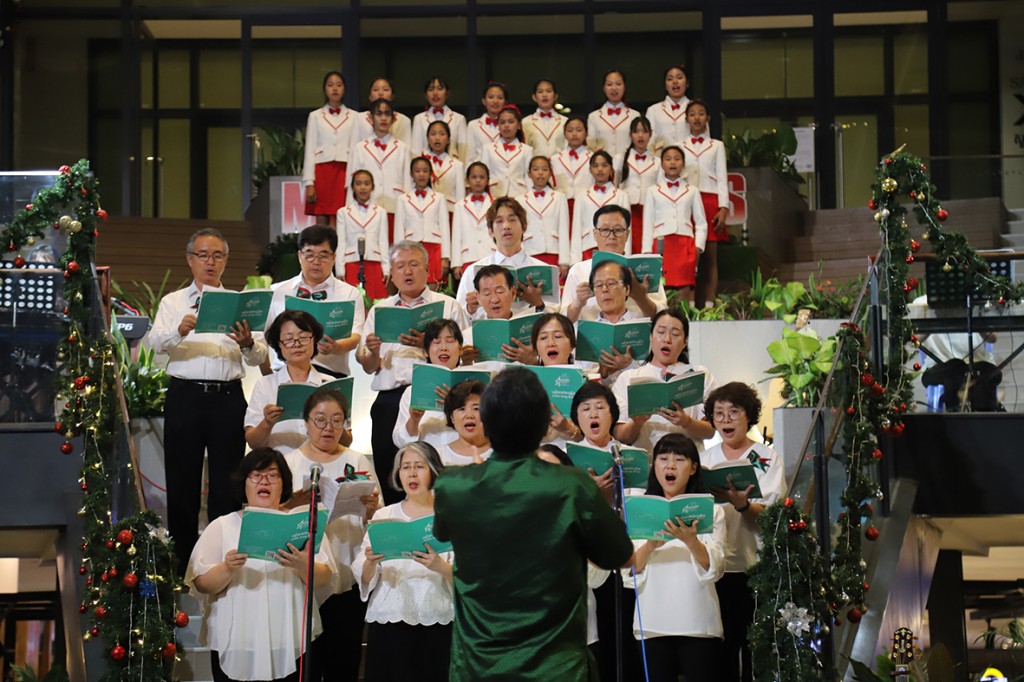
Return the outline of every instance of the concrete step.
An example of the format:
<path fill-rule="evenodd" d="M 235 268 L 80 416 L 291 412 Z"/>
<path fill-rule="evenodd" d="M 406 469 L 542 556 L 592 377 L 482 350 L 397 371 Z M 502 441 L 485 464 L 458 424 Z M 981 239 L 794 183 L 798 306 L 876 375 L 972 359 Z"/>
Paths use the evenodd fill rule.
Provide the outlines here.
<path fill-rule="evenodd" d="M 1006 233 L 1013 234 L 1024 234 L 1024 219 L 1010 219 L 1006 225 L 1007 229 Z"/>
<path fill-rule="evenodd" d="M 1002 243 L 1001 245 L 1005 247 L 1011 247 L 1017 250 L 1024 250 L 1024 231 L 1020 232 L 1003 234 L 1001 239 Z"/>

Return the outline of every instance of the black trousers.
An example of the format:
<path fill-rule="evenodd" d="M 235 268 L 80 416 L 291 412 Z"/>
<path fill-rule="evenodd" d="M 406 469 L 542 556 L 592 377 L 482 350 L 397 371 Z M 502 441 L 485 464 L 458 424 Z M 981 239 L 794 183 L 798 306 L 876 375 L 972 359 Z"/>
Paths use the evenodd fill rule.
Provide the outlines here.
<path fill-rule="evenodd" d="M 730 572 L 724 574 L 716 584 L 724 633 L 724 639 L 718 679 L 724 682 L 752 682 L 752 659 L 747 637 L 749 628 L 753 620 L 755 604 L 745 573 Z"/>
<path fill-rule="evenodd" d="M 450 654 L 452 634 L 452 625 L 414 625 L 401 622 L 388 624 L 370 623 L 368 628 L 365 682 L 391 682 L 414 679 L 418 682 L 447 682 L 449 678 Z"/>
<path fill-rule="evenodd" d="M 336 682 L 356 682 L 359 678 L 365 616 L 367 605 L 360 599 L 358 587 L 354 586 L 349 591 L 331 596 L 319 607 L 323 631 L 313 644 L 314 660 L 312 671 L 313 681 Z"/>
<path fill-rule="evenodd" d="M 645 643 L 650 682 L 677 682 L 680 674 L 684 675 L 686 682 L 718 682 L 723 679 L 719 673 L 721 654 L 721 640 L 717 638 L 709 638 L 678 636 L 663 636 L 647 639 Z"/>
<path fill-rule="evenodd" d="M 622 658 L 623 680 L 627 682 L 640 682 L 644 680 L 642 659 L 633 632 L 633 623 L 635 608 L 635 593 L 633 589 L 624 587 L 618 572 L 614 570 L 602 585 L 594 590 L 596 603 L 596 610 L 599 641 L 591 647 L 596 659 L 601 680 L 616 681 L 616 636 L 622 639 Z M 622 597 L 622 617 L 621 628 L 617 633 L 615 618 L 615 592 L 620 590 Z"/>
<path fill-rule="evenodd" d="M 172 379 L 166 395 L 165 416 L 165 468 L 167 495 L 168 529 L 173 539 L 178 562 L 179 575 L 183 575 L 198 535 L 198 517 L 201 505 L 203 460 L 207 452 L 209 481 L 207 504 L 209 520 L 214 519 L 237 510 L 241 505 L 232 488 L 230 477 L 237 469 L 245 451 L 243 421 L 247 405 L 243 395 L 240 381 L 222 384 L 220 391 L 207 391 L 199 384 Z"/>
<path fill-rule="evenodd" d="M 219 662 L 219 655 L 217 651 L 211 651 L 211 663 L 213 682 L 236 682 L 226 675 L 220 667 Z M 265 682 L 300 682 L 299 669 L 299 663 L 297 660 L 296 667 L 296 671 L 285 677 L 267 681 Z"/>
<path fill-rule="evenodd" d="M 371 407 L 370 414 L 372 422 L 371 441 L 374 469 L 382 492 L 383 504 L 390 505 L 402 501 L 404 493 L 392 489 L 388 482 L 397 450 L 393 440 L 393 431 L 398 415 L 401 398 L 406 386 L 379 392 L 376 399 Z"/>

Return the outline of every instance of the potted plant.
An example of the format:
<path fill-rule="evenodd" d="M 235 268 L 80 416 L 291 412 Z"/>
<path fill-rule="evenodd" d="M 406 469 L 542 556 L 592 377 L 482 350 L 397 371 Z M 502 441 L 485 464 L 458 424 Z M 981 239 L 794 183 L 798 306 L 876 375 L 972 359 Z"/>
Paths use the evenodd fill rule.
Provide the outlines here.
<path fill-rule="evenodd" d="M 784 178 L 794 189 L 805 182 L 790 157 L 797 151 L 797 140 L 793 128 L 787 125 L 781 126 L 758 137 L 754 137 L 749 129 L 745 129 L 740 135 L 727 135 L 723 141 L 726 149 L 727 163 L 729 169 L 759 167 L 769 167 Z"/>
<path fill-rule="evenodd" d="M 292 134 L 282 128 L 274 126 L 265 126 L 255 137 L 259 155 L 259 162 L 254 166 L 252 178 L 255 192 L 259 193 L 272 176 L 296 176 L 302 174 L 304 147 L 304 130 L 296 129 Z"/>

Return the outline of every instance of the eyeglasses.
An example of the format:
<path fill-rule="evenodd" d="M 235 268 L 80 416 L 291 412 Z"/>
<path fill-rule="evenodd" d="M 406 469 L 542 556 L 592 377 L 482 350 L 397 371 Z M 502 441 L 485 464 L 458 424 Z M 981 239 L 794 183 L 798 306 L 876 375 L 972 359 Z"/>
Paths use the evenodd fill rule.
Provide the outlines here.
<path fill-rule="evenodd" d="M 324 430 L 329 424 L 332 428 L 340 430 L 344 427 L 345 421 L 344 417 L 337 416 L 330 419 L 321 416 L 311 418 L 311 422 L 317 429 Z"/>
<path fill-rule="evenodd" d="M 321 252 L 314 252 L 307 250 L 298 251 L 299 253 L 307 263 L 327 263 L 335 259 L 335 255 L 333 253 Z"/>
<path fill-rule="evenodd" d="M 222 262 L 227 258 L 227 254 L 219 251 L 214 253 L 202 252 L 190 252 L 190 254 L 199 260 L 204 263 L 213 262 Z"/>
<path fill-rule="evenodd" d="M 268 483 L 276 483 L 281 480 L 281 476 L 280 472 L 276 470 L 272 470 L 265 473 L 254 471 L 247 476 L 248 481 L 254 484 L 260 484 L 264 479 Z"/>
<path fill-rule="evenodd" d="M 738 420 L 742 413 L 741 409 L 734 408 L 724 412 L 714 411 L 713 418 L 715 423 L 722 422 L 727 420 L 733 422 Z"/>
<path fill-rule="evenodd" d="M 606 280 L 608 281 L 595 282 L 592 288 L 596 291 L 603 290 L 613 291 L 625 283 L 621 280 Z"/>
<path fill-rule="evenodd" d="M 616 238 L 620 238 L 624 236 L 629 232 L 629 228 L 595 228 L 595 231 L 603 237 L 607 238 L 612 235 Z"/>
<path fill-rule="evenodd" d="M 280 345 L 287 348 L 295 348 L 305 346 L 312 342 L 313 334 L 302 334 L 294 337 L 286 338 L 280 338 L 279 341 Z"/>

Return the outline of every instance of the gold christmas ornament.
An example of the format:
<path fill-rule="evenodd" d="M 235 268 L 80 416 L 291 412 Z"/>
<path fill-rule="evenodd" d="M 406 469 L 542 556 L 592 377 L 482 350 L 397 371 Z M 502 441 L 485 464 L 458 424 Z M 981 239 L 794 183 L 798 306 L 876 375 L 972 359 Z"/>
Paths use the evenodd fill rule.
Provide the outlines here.
<path fill-rule="evenodd" d="M 882 216 L 881 212 L 876 212 L 874 215 L 874 219 L 876 222 L 880 222 L 882 218 Z"/>
<path fill-rule="evenodd" d="M 71 220 L 67 227 L 67 231 L 72 234 L 80 232 L 82 228 L 81 222 L 76 220 Z"/>
<path fill-rule="evenodd" d="M 58 221 L 61 228 L 66 230 L 69 226 L 73 220 L 70 216 L 66 215 L 60 217 L 59 221 Z"/>
<path fill-rule="evenodd" d="M 897 181 L 893 178 L 889 177 L 882 180 L 881 185 L 882 189 L 887 192 L 890 193 L 894 192 L 897 189 L 898 185 Z"/>
<path fill-rule="evenodd" d="M 130 556 L 135 556 L 137 552 L 137 550 L 134 545 L 131 545 L 126 551 L 127 555 Z"/>
<path fill-rule="evenodd" d="M 27 245 L 32 247 L 35 243 L 35 238 L 31 236 L 29 236 L 26 241 Z"/>
<path fill-rule="evenodd" d="M 943 271 L 947 273 L 952 271 L 952 269 L 953 269 L 951 264 L 947 262 L 943 266 Z"/>

